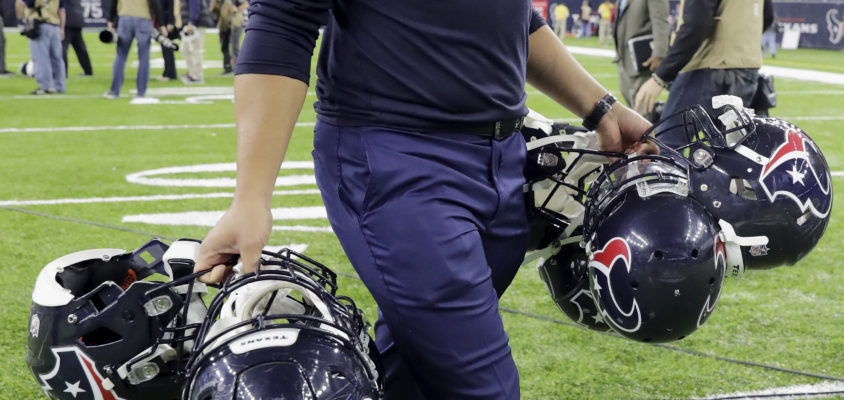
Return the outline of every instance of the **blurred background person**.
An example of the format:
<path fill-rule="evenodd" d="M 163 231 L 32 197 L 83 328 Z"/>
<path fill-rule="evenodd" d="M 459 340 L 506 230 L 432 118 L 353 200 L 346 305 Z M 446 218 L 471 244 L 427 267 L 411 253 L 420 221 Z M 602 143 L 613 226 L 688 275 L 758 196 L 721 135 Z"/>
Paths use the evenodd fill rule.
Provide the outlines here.
<path fill-rule="evenodd" d="M 182 75 L 181 80 L 186 84 L 204 84 L 204 42 L 205 28 L 214 27 L 215 23 L 210 8 L 210 0 L 177 0 L 181 23 L 185 24 L 181 27 L 181 45 L 180 50 L 187 65 L 188 71 L 186 74 Z"/>
<path fill-rule="evenodd" d="M 616 49 L 616 63 L 621 94 L 627 104 L 632 107 L 637 92 L 644 82 L 650 78 L 652 71 L 658 67 L 668 50 L 669 34 L 669 3 L 664 0 L 619 0 L 613 29 Z M 629 45 L 631 39 L 637 39 L 652 35 L 651 50 L 651 55 L 643 64 L 637 65 Z"/>
<path fill-rule="evenodd" d="M 567 29 L 567 20 L 569 17 L 570 11 L 564 3 L 560 3 L 556 5 L 553 11 L 554 15 L 554 30 L 555 34 L 559 37 L 561 41 L 564 41 Z"/>
<path fill-rule="evenodd" d="M 62 56 L 67 76 L 69 72 L 67 59 L 68 47 L 72 46 L 83 72 L 80 76 L 92 76 L 93 72 L 91 62 L 83 36 L 82 31 L 84 23 L 83 7 L 80 0 L 65 0 L 66 19 L 64 35 L 64 39 L 62 42 Z"/>
<path fill-rule="evenodd" d="M 758 73 L 762 60 L 760 50 L 763 27 L 769 25 L 773 19 L 771 0 L 682 0 L 676 29 L 671 40 L 668 52 L 651 77 L 640 87 L 635 99 L 635 108 L 642 113 L 651 112 L 662 89 L 672 82 L 662 114 L 667 116 L 699 103 L 709 114 L 713 112 L 711 101 L 712 96 L 730 94 L 741 98 L 745 107 L 749 107 L 757 89 Z M 682 144 L 686 139 L 680 136 L 682 130 L 672 130 L 675 136 L 663 135 L 662 139 L 667 145 L 676 146 Z"/>
<path fill-rule="evenodd" d="M 581 37 L 590 38 L 591 36 L 591 23 L 590 21 L 592 10 L 588 0 L 583 0 L 580 13 Z"/>
<path fill-rule="evenodd" d="M 600 18 L 598 31 L 599 37 L 599 45 L 607 45 L 611 44 L 612 19 L 613 15 L 613 4 L 608 0 L 604 0 L 599 6 L 597 11 Z"/>
<path fill-rule="evenodd" d="M 153 18 L 162 35 L 167 35 L 160 0 L 115 0 L 110 9 L 111 11 L 107 24 L 109 29 L 113 29 L 116 22 L 117 34 L 117 44 L 116 55 L 113 65 L 111 87 L 103 96 L 112 99 L 118 99 L 124 79 L 125 66 L 133 40 L 137 39 L 138 65 L 136 80 L 136 99 L 144 99 L 149 79 L 149 64 L 150 42 L 154 27 Z M 136 102 L 143 102 L 143 100 L 132 100 Z"/>
<path fill-rule="evenodd" d="M 778 19 L 774 13 L 773 15 L 771 24 L 766 27 L 763 33 L 762 38 L 762 57 L 765 58 L 766 52 L 770 53 L 772 59 L 776 59 L 777 45 L 777 37 Z"/>
<path fill-rule="evenodd" d="M 175 59 L 174 50 L 171 48 L 161 44 L 161 50 L 164 63 L 164 68 L 161 76 L 156 77 L 157 80 L 165 82 L 178 79 L 178 74 Z M 174 9 L 175 5 L 173 0 L 161 0 L 161 5 L 164 23 L 170 39 L 174 38 L 176 18 L 176 13 Z"/>
<path fill-rule="evenodd" d="M 3 31 L 4 25 L 4 21 L 5 15 L 4 8 L 0 3 L 0 77 L 6 77 L 15 75 L 12 71 L 7 70 L 6 66 L 5 49 L 5 36 Z"/>
<path fill-rule="evenodd" d="M 30 93 L 36 95 L 66 92 L 66 75 L 62 58 L 62 43 L 65 20 L 65 10 L 62 0 L 18 0 L 17 8 L 20 19 L 40 21 L 38 38 L 29 38 L 30 55 L 32 59 L 35 78 L 39 87 Z"/>

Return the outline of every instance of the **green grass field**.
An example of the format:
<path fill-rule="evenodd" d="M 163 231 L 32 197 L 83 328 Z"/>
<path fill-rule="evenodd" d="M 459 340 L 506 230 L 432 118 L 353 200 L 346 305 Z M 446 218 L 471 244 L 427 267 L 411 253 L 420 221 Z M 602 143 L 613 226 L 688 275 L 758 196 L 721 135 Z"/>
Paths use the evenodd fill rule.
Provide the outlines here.
<path fill-rule="evenodd" d="M 36 85 L 33 79 L 18 76 L 0 80 L 0 294 L 0 355 L 0 399 L 35 399 L 44 397 L 24 364 L 31 290 L 38 272 L 48 261 L 77 250 L 110 247 L 133 249 L 155 235 L 169 241 L 182 237 L 203 238 L 209 226 L 135 222 L 150 214 L 224 210 L 230 201 L 231 186 L 185 186 L 215 178 L 234 178 L 233 171 L 147 175 L 170 180 L 153 185 L 128 182 L 127 175 L 160 168 L 235 162 L 234 110 L 229 99 L 196 98 L 203 93 L 231 93 L 232 77 L 220 77 L 221 67 L 206 69 L 206 85 L 186 87 L 179 82 L 150 82 L 148 95 L 161 98 L 163 105 L 129 105 L 129 90 L 134 89 L 134 54 L 130 57 L 121 100 L 101 98 L 109 86 L 114 47 L 97 42 L 95 31 L 85 36 L 93 59 L 95 77 L 84 78 L 71 50 L 67 95 L 29 96 Z M 836 257 L 842 253 L 844 207 L 836 201 L 826 235 L 815 250 L 797 266 L 750 272 L 740 279 L 727 279 L 718 308 L 702 328 L 682 341 L 661 346 L 635 343 L 615 336 L 590 332 L 571 325 L 553 304 L 533 267 L 524 267 L 501 301 L 503 316 L 520 371 L 523 399 L 683 399 L 796 385 L 836 382 L 840 392 L 844 369 L 844 263 Z M 819 143 L 833 171 L 844 171 L 844 87 L 777 78 L 779 105 L 771 114 L 796 122 Z M 372 318 L 376 307 L 331 233 L 273 231 L 270 245 L 307 244 L 306 253 L 342 273 L 340 291 L 354 298 Z M 844 73 L 844 52 L 782 50 L 772 65 Z M 287 159 L 291 161 L 309 161 L 314 115 L 311 95 L 299 121 Z M 615 67 L 607 57 L 577 57 L 609 90 L 618 93 Z M 307 193 L 275 196 L 273 207 L 321 206 L 314 184 L 301 184 L 276 190 L 313 189 Z M 29 58 L 25 40 L 16 33 L 7 32 L 7 60 L 10 70 Z M 574 116 L 529 88 L 529 106 L 548 117 L 567 119 Z M 220 61 L 216 35 L 206 36 L 206 61 Z M 329 226 L 323 219 L 274 222 L 278 225 Z M 571 39 L 566 44 L 595 46 L 597 42 Z M 305 170 L 282 170 L 281 174 L 313 174 Z M 152 76 L 161 74 L 161 65 L 152 64 Z M 835 190 L 843 190 L 841 178 L 835 177 Z"/>

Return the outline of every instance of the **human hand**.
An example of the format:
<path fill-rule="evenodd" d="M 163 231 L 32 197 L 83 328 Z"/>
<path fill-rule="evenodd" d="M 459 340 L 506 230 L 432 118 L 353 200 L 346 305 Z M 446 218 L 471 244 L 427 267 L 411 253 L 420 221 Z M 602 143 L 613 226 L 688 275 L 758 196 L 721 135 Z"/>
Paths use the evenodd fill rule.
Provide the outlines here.
<path fill-rule="evenodd" d="M 634 105 L 635 110 L 641 113 L 649 113 L 653 111 L 656 100 L 663 88 L 652 76 L 641 86 L 636 94 Z"/>
<path fill-rule="evenodd" d="M 187 23 L 189 24 L 185 26 L 183 30 L 186 35 L 192 35 L 194 31 L 194 27 L 192 23 Z"/>
<path fill-rule="evenodd" d="M 642 66 L 649 68 L 650 71 L 653 71 L 661 64 L 662 58 L 651 56 L 651 57 L 646 60 L 646 61 L 642 63 Z"/>
<path fill-rule="evenodd" d="M 262 249 L 266 244 L 269 237 L 272 225 L 272 216 L 269 208 L 249 203 L 235 201 L 203 240 L 194 270 L 194 272 L 212 269 L 210 273 L 203 275 L 199 280 L 208 283 L 216 283 L 221 281 L 230 273 L 238 257 L 243 266 L 243 273 L 253 272 L 259 264 Z"/>
<path fill-rule="evenodd" d="M 161 26 L 160 25 L 159 30 L 162 36 L 166 37 L 168 34 L 168 30 L 165 26 Z"/>
<path fill-rule="evenodd" d="M 636 112 L 616 101 L 611 110 L 600 120 L 596 130 L 598 134 L 600 150 L 628 153 L 635 153 L 639 155 L 650 154 L 659 154 L 659 148 L 652 142 L 642 140 L 644 133 L 652 124 Z"/>

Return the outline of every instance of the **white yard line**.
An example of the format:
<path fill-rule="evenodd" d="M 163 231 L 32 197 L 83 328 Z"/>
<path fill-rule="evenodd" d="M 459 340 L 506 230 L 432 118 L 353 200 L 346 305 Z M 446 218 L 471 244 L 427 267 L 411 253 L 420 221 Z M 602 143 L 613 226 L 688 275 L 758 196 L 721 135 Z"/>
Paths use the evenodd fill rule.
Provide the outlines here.
<path fill-rule="evenodd" d="M 839 397 L 844 389 L 844 382 L 821 382 L 823 383 L 808 385 L 810 384 L 781 387 L 749 392 L 742 392 L 714 395 L 697 400 L 733 399 L 752 400 L 756 399 L 763 400 L 794 400 L 808 398 L 817 398 L 826 397 L 824 393 L 836 393 Z"/>
<path fill-rule="evenodd" d="M 165 195 L 131 196 L 100 197 L 80 198 L 43 199 L 35 200 L 8 200 L 0 201 L 0 206 L 9 206 L 7 207 L 22 206 L 53 205 L 74 204 L 109 203 L 134 202 L 148 202 L 220 198 L 233 198 L 233 193 L 215 192 L 217 193 L 201 193 L 185 194 Z M 318 189 L 305 189 L 301 190 L 286 190 L 273 192 L 273 196 L 302 195 L 312 195 L 320 193 Z"/>
<path fill-rule="evenodd" d="M 96 131 L 104 131 L 149 130 L 159 130 L 170 129 L 174 130 L 183 129 L 212 129 L 235 128 L 235 123 L 223 123 L 219 124 L 183 124 L 161 125 L 126 125 L 104 126 L 87 126 L 65 127 L 45 127 L 23 128 L 0 128 L 0 134 L 5 133 L 25 133 L 48 132 Z M 307 127 L 314 126 L 316 122 L 297 122 L 296 127 Z"/>
<path fill-rule="evenodd" d="M 811 70 L 770 66 L 763 65 L 760 69 L 761 72 L 767 73 L 777 77 L 833 84 L 844 85 L 844 74 Z M 611 58 L 615 58 L 615 50 L 589 48 L 585 47 L 567 46 L 568 50 L 574 54 Z"/>

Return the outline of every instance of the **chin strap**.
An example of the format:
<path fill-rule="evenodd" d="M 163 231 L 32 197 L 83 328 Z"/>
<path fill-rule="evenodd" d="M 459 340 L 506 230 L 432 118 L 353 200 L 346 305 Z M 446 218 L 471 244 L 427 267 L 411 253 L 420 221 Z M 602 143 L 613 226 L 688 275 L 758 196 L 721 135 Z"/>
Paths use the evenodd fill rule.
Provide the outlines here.
<path fill-rule="evenodd" d="M 760 246 L 767 245 L 769 240 L 767 236 L 756 236 L 742 237 L 737 235 L 732 225 L 723 219 L 718 221 L 721 231 L 718 235 L 725 244 L 726 250 L 726 260 L 729 269 L 728 276 L 737 277 L 742 275 L 745 271 L 745 267 L 741 250 L 741 247 Z"/>

